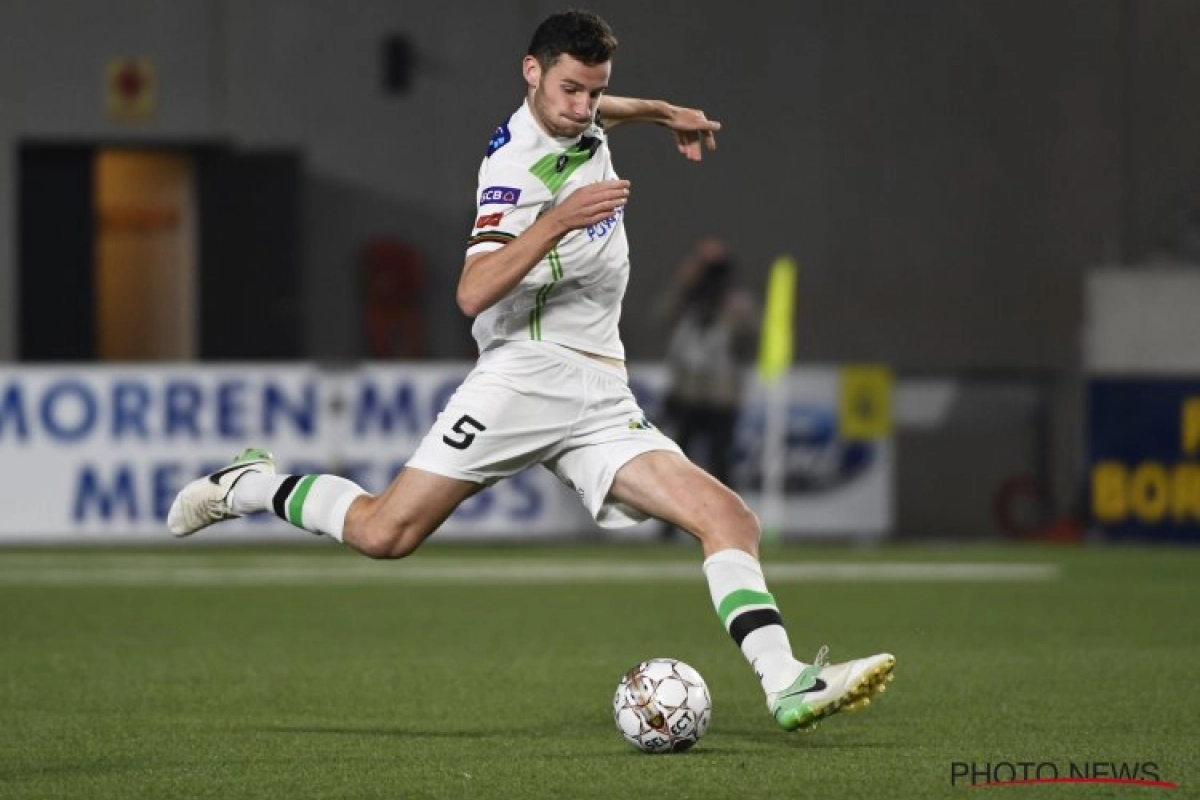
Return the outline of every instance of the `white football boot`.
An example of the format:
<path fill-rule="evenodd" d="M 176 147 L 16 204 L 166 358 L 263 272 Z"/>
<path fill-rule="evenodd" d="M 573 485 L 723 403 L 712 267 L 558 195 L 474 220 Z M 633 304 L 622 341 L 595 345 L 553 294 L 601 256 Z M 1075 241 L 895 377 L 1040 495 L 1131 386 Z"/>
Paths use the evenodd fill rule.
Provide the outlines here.
<path fill-rule="evenodd" d="M 240 478 L 250 472 L 275 473 L 274 457 L 265 450 L 250 448 L 238 455 L 231 464 L 208 475 L 193 481 L 183 488 L 173 501 L 167 516 L 167 524 L 170 532 L 179 537 L 187 536 L 217 522 L 241 516 L 232 512 L 229 502 L 231 491 Z"/>
<path fill-rule="evenodd" d="M 805 668 L 791 685 L 777 696 L 771 704 L 770 709 L 778 724 L 787 731 L 814 729 L 818 721 L 843 710 L 854 710 L 867 706 L 874 695 L 885 691 L 887 683 L 893 679 L 894 656 L 887 652 L 838 664 L 826 665 L 827 647 L 822 647 L 813 664 Z"/>

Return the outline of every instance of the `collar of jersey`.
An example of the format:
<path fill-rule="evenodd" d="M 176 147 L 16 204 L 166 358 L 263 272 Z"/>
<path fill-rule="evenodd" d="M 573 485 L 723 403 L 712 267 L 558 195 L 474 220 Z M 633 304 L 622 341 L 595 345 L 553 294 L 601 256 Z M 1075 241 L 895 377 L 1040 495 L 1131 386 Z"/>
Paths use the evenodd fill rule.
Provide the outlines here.
<path fill-rule="evenodd" d="M 523 125 L 527 125 L 540 137 L 546 141 L 552 143 L 555 148 L 563 150 L 569 149 L 577 145 L 584 136 L 599 137 L 603 142 L 603 132 L 599 125 L 593 124 L 579 136 L 573 137 L 556 137 L 549 134 L 538 124 L 530 108 L 528 99 L 526 99 L 516 113 L 513 119 L 520 119 Z"/>

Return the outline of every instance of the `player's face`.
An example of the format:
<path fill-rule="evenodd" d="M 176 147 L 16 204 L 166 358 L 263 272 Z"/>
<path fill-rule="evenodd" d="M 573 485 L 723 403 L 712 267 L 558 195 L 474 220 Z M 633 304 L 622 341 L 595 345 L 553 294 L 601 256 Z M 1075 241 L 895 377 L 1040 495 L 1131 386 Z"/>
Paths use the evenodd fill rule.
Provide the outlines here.
<path fill-rule="evenodd" d="M 574 138 L 582 134 L 593 123 L 601 96 L 607 88 L 611 70 L 611 62 L 594 65 L 588 65 L 564 53 L 546 70 L 530 55 L 523 61 L 523 71 L 529 90 L 530 105 L 538 122 L 545 131 L 553 136 Z"/>

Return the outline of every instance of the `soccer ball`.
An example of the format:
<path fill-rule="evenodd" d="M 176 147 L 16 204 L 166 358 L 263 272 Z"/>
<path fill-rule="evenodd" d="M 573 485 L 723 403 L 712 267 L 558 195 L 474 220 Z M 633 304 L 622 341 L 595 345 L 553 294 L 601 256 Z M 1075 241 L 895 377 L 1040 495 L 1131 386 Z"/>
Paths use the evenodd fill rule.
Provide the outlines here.
<path fill-rule="evenodd" d="M 649 753 L 681 752 L 693 746 L 708 729 L 711 717 L 711 698 L 704 680 L 694 668 L 683 662 L 668 658 L 655 658 L 640 663 L 623 676 L 614 694 L 613 709 L 616 726 L 627 741 L 640 750 Z"/>

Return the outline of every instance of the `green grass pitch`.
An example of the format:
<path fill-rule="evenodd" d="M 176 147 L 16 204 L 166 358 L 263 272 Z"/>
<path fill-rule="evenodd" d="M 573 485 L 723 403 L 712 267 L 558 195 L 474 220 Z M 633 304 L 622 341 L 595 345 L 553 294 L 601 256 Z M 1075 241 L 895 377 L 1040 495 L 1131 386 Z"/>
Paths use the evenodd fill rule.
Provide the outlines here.
<path fill-rule="evenodd" d="M 409 561 L 377 564 L 334 546 L 224 549 L 191 542 L 166 549 L 0 550 L 0 798 L 683 798 L 1200 797 L 1200 550 L 1112 548 L 779 547 L 766 554 L 768 577 L 798 652 L 807 657 L 828 642 L 834 662 L 885 649 L 897 655 L 896 681 L 869 709 L 830 718 L 814 733 L 788 735 L 774 728 L 752 673 L 718 623 L 699 570 L 699 548 L 680 546 L 429 546 Z M 681 658 L 701 670 L 715 699 L 709 734 L 689 753 L 652 757 L 633 751 L 614 730 L 609 701 L 622 672 L 655 655 Z M 992 765 L 1023 762 L 1089 769 L 1102 777 L 1124 765 L 1178 789 L 1115 783 L 998 786 L 976 789 L 951 775 L 955 764 Z"/>

